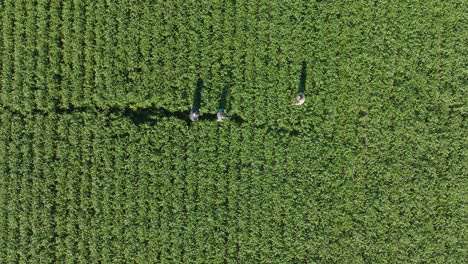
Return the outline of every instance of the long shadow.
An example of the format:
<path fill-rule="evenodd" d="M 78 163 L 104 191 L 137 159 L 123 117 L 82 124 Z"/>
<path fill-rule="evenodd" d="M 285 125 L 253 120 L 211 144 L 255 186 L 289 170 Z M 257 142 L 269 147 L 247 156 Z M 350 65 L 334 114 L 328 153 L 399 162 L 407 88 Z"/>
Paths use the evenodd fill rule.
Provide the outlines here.
<path fill-rule="evenodd" d="M 228 82 L 223 88 L 220 99 L 219 104 L 219 108 L 224 109 L 226 109 L 227 104 L 227 100 L 232 84 L 232 72 L 230 71 L 228 71 Z"/>
<path fill-rule="evenodd" d="M 233 79 L 232 72 L 230 69 L 228 72 L 228 82 L 223 88 L 220 99 L 219 104 L 219 108 L 226 110 L 227 106 L 227 99 L 229 96 L 230 90 L 232 86 L 233 82 Z M 245 120 L 241 117 L 235 114 L 230 116 L 230 120 L 232 121 L 240 124 L 245 122 Z M 215 117 L 216 119 L 216 115 L 212 115 Z"/>
<path fill-rule="evenodd" d="M 123 112 L 123 116 L 130 118 L 135 125 L 140 125 L 144 123 L 155 123 L 159 121 L 163 117 L 174 117 L 178 119 L 184 120 L 189 126 L 191 120 L 188 120 L 188 114 L 184 111 L 170 111 L 164 108 L 158 107 L 152 107 L 145 108 L 131 109 L 127 109 Z"/>
<path fill-rule="evenodd" d="M 232 115 L 230 118 L 231 120 L 237 123 L 241 124 L 245 122 L 245 120 L 241 117 L 237 115 Z"/>
<path fill-rule="evenodd" d="M 202 116 L 201 114 L 198 120 L 203 121 L 205 120 L 209 121 L 213 121 L 217 120 L 217 114 L 213 113 L 204 113 Z"/>
<path fill-rule="evenodd" d="M 200 77 L 197 82 L 196 87 L 194 91 L 193 98 L 192 109 L 196 109 L 196 110 L 200 109 L 202 102 L 201 96 L 201 92 L 204 87 L 204 83 L 202 79 Z"/>
<path fill-rule="evenodd" d="M 123 116 L 130 118 L 134 124 L 139 125 L 145 123 L 156 123 L 164 117 L 173 117 L 185 121 L 189 126 L 193 123 L 189 118 L 189 113 L 184 111 L 170 111 L 161 107 L 150 106 L 152 107 L 134 109 L 128 108 L 123 111 Z M 192 110 L 199 110 L 202 105 L 201 93 L 204 88 L 204 81 L 199 77 L 194 91 L 192 105 Z M 232 73 L 228 72 L 229 82 L 223 89 L 219 103 L 219 108 L 225 109 L 227 105 L 227 100 L 232 82 Z M 199 117 L 199 120 L 213 121 L 217 120 L 217 113 L 205 113 Z M 240 116 L 234 115 L 230 117 L 232 121 L 239 123 L 245 122 Z"/>
<path fill-rule="evenodd" d="M 134 108 L 129 108 L 123 109 L 123 116 L 130 118 L 135 125 L 140 125 L 144 123 L 155 123 L 163 118 L 172 117 L 185 121 L 188 125 L 192 124 L 189 118 L 189 112 L 183 111 L 169 111 L 168 109 L 161 107 L 149 106 L 151 107 L 132 109 Z M 192 109 L 196 110 L 200 109 L 202 103 L 201 96 L 201 92 L 204 86 L 203 80 L 199 77 L 194 91 L 192 105 Z"/>
<path fill-rule="evenodd" d="M 306 61 L 303 61 L 302 64 L 302 66 L 300 80 L 298 88 L 298 92 L 296 93 L 304 93 L 306 84 L 307 74 L 307 65 Z"/>

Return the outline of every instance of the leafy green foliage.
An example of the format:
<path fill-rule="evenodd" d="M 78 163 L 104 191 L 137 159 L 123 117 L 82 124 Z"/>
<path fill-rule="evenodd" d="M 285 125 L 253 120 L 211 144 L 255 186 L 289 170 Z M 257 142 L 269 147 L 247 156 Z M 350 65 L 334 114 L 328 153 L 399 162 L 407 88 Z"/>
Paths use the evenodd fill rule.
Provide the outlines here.
<path fill-rule="evenodd" d="M 260 0 L 200 1 L 66 1 L 50 0 L 22 1 L 0 0 L 1 27 L 0 112 L 0 259 L 7 263 L 437 263 L 461 263 L 466 260 L 464 218 L 466 155 L 466 44 L 466 5 L 461 1 L 273 1 Z M 187 122 L 196 88 L 201 96 L 200 121 Z M 231 119 L 219 123 L 209 119 L 223 103 Z M 289 105 L 300 88 L 306 95 L 306 103 L 299 107 Z"/>

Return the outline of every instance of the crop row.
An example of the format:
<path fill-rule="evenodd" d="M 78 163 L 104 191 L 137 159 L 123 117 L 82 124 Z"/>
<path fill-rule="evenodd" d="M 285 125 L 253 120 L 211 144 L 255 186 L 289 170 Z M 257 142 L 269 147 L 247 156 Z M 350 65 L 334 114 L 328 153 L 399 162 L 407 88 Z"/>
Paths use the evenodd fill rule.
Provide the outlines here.
<path fill-rule="evenodd" d="M 379 2 L 372 6 L 365 1 L 296 3 L 288 1 L 214 1 L 206 2 L 120 1 L 59 1 L 55 0 L 23 1 L 2 1 L 2 84 L 0 92 L 1 104 L 22 112 L 30 112 L 35 109 L 51 111 L 73 107 L 88 107 L 102 109 L 136 107 L 163 107 L 171 111 L 190 110 L 198 80 L 203 80 L 201 113 L 216 112 L 224 88 L 228 88 L 226 109 L 258 124 L 268 124 L 282 128 L 297 124 L 301 120 L 314 121 L 316 115 L 337 113 L 343 109 L 335 108 L 335 102 L 348 104 L 347 109 L 358 112 L 362 100 L 348 101 L 350 94 L 370 94 L 375 102 L 390 89 L 396 102 L 405 101 L 410 91 L 425 90 L 429 86 L 440 85 L 440 96 L 450 96 L 462 83 L 462 43 L 467 37 L 457 25 L 461 24 L 457 0 L 442 4 L 432 0 L 415 6 L 408 3 L 390 4 Z M 293 108 L 289 105 L 298 89 L 303 65 L 307 103 L 301 108 Z M 462 100 L 458 93 L 455 100 Z"/>
<path fill-rule="evenodd" d="M 4 205 L 0 211 L 1 239 L 0 256 L 8 262 L 46 263 L 57 262 L 121 262 L 200 263 L 205 261 L 234 263 L 264 262 L 287 263 L 311 261 L 325 262 L 406 261 L 435 259 L 439 262 L 457 262 L 462 255 L 462 214 L 460 209 L 463 199 L 463 141 L 462 121 L 441 112 L 429 123 L 414 116 L 410 123 L 391 116 L 397 109 L 388 106 L 371 118 L 368 114 L 357 120 L 355 126 L 324 121 L 317 131 L 334 125 L 334 138 L 318 133 L 311 135 L 253 127 L 247 123 L 194 122 L 189 128 L 183 121 L 175 119 L 153 120 L 137 125 L 122 116 L 85 113 L 34 115 L 21 116 L 4 111 L 1 115 L 0 199 Z"/>

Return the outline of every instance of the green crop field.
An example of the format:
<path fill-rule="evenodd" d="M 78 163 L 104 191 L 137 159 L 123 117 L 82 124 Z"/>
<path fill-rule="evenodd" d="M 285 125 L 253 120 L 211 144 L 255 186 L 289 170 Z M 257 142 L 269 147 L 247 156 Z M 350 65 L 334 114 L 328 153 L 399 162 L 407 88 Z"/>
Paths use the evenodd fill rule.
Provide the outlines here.
<path fill-rule="evenodd" d="M 467 152 L 468 3 L 462 0 L 372 0 L 198 0 L 0 0 L 0 263 L 341 263 L 467 263 Z M 307 95 L 304 105 L 290 105 L 299 91 Z M 222 108 L 232 118 L 216 123 L 217 108 Z M 188 113 L 192 107 L 199 108 L 200 120 L 191 123 Z"/>

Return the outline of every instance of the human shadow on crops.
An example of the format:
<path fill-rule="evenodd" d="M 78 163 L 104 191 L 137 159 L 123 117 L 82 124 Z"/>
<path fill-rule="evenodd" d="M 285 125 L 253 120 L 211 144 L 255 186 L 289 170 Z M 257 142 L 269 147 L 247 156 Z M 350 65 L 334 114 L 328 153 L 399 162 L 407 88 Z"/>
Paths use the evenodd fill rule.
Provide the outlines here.
<path fill-rule="evenodd" d="M 300 80 L 297 93 L 304 93 L 306 84 L 307 74 L 307 65 L 306 61 L 303 61 L 302 64 L 300 79 Z"/>
<path fill-rule="evenodd" d="M 189 127 L 193 122 L 189 119 L 189 111 L 171 111 L 165 108 L 161 107 L 150 106 L 145 108 L 128 108 L 123 111 L 123 116 L 130 118 L 135 125 L 139 125 L 145 123 L 154 123 L 166 117 L 166 118 L 171 117 L 185 121 Z M 199 78 L 197 81 L 193 95 L 192 106 L 191 110 L 198 111 L 202 105 L 202 98 L 201 94 L 203 89 L 205 88 L 203 79 Z M 227 99 L 231 83 L 230 81 L 223 89 L 219 104 L 219 108 L 225 108 L 227 104 Z M 217 116 L 216 111 L 212 113 L 206 113 L 200 116 L 198 120 L 201 121 L 205 120 L 208 121 L 217 121 Z M 238 123 L 242 123 L 245 121 L 239 116 L 235 115 L 231 116 L 231 120 Z M 230 72 L 228 76 L 231 76 Z"/>
<path fill-rule="evenodd" d="M 223 87 L 219 101 L 218 105 L 218 109 L 223 109 L 225 112 L 228 107 L 228 104 L 227 104 L 230 91 L 231 87 L 232 87 L 233 81 L 232 71 L 230 70 L 229 69 L 227 76 L 228 76 L 226 85 Z M 245 122 L 245 121 L 241 116 L 234 114 L 235 115 L 230 115 L 230 121 L 235 122 L 240 124 Z M 218 115 L 214 114 L 207 114 L 206 116 L 201 119 L 210 120 L 216 120 Z"/>
<path fill-rule="evenodd" d="M 134 109 L 128 108 L 124 110 L 123 115 L 126 117 L 130 118 L 135 125 L 139 125 L 145 123 L 154 123 L 166 117 L 166 118 L 173 117 L 185 121 L 187 125 L 191 124 L 189 117 L 189 111 L 171 111 L 165 108 L 161 107 L 149 106 L 151 107 L 140 108 Z M 200 77 L 197 81 L 193 95 L 192 105 L 192 109 L 197 111 L 200 109 L 202 102 L 201 96 L 201 92 L 204 87 L 204 82 Z"/>
<path fill-rule="evenodd" d="M 194 111 L 199 111 L 202 105 L 202 100 L 201 93 L 202 91 L 205 87 L 203 79 L 199 78 L 196 85 L 193 96 L 192 106 L 191 110 Z M 216 118 L 216 114 L 202 114 L 198 119 L 199 121 L 206 120 L 215 120 Z"/>
<path fill-rule="evenodd" d="M 192 109 L 194 109 L 198 111 L 201 107 L 202 102 L 201 93 L 202 89 L 204 89 L 204 83 L 203 79 L 199 78 L 197 81 L 197 83 L 194 91 L 192 105 Z"/>
<path fill-rule="evenodd" d="M 235 115 L 231 115 L 230 120 L 239 124 L 241 124 L 245 122 L 245 121 L 241 116 L 234 114 Z"/>
<path fill-rule="evenodd" d="M 232 84 L 232 72 L 228 70 L 228 80 L 226 84 L 223 88 L 221 94 L 218 104 L 218 109 L 226 110 L 229 94 Z M 192 109 L 196 110 L 200 109 L 201 105 L 201 90 L 204 89 L 204 85 L 203 80 L 199 79 L 194 95 L 193 105 Z M 205 113 L 199 117 L 199 121 L 217 121 L 217 113 Z M 243 123 L 246 121 L 241 117 L 235 114 L 230 116 L 230 121 L 238 123 Z"/>
<path fill-rule="evenodd" d="M 222 92 L 220 97 L 219 106 L 220 109 L 226 109 L 227 104 L 227 100 L 232 84 L 232 73 L 230 70 L 228 73 L 228 80 L 227 84 L 223 87 Z"/>
<path fill-rule="evenodd" d="M 188 113 L 184 111 L 170 111 L 164 108 L 151 106 L 151 107 L 132 109 L 128 108 L 123 112 L 123 116 L 130 118 L 135 125 L 140 125 L 144 123 L 156 123 L 164 117 L 172 117 L 183 120 L 189 125 L 190 123 L 188 119 Z"/>

